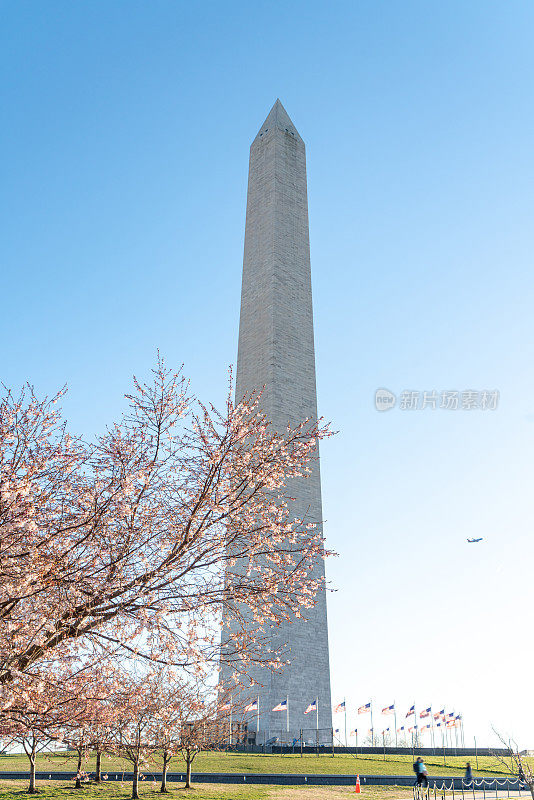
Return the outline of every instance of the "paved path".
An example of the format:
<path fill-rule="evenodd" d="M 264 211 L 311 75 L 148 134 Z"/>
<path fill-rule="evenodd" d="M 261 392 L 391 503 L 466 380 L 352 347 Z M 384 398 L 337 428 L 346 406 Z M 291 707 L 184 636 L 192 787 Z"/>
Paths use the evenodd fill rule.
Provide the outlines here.
<path fill-rule="evenodd" d="M 225 773 L 205 773 L 193 773 L 193 781 L 198 783 L 255 784 L 294 786 L 355 786 L 356 774 L 300 773 Z M 454 800 L 491 800 L 496 797 L 495 786 L 497 782 L 498 796 L 502 800 L 511 797 L 519 796 L 518 792 L 512 790 L 511 785 L 517 788 L 517 781 L 510 782 L 507 788 L 504 778 L 495 779 L 491 777 L 485 777 L 486 785 L 485 798 L 482 790 L 477 787 L 473 799 L 473 791 L 465 787 L 462 798 L 462 776 L 450 777 L 430 776 L 430 788 L 428 794 L 421 792 L 420 796 L 421 800 L 434 800 L 434 781 L 438 787 L 436 798 L 441 798 L 442 792 L 438 789 L 444 784 L 447 788 L 447 800 L 452 799 L 451 782 L 455 783 Z M 362 793 L 365 794 L 366 787 L 377 786 L 403 786 L 412 790 L 414 775 L 360 775 Z M 37 780 L 73 780 L 77 774 L 72 771 L 37 771 L 36 776 Z M 107 770 L 108 781 L 132 781 L 132 773 Z M 0 775 L 0 779 L 26 779 L 29 773 L 16 771 L 11 772 L 3 771 Z M 167 776 L 168 782 L 179 782 L 184 780 L 184 772 L 170 772 Z M 146 770 L 147 779 L 161 780 L 161 773 Z M 528 790 L 522 791 L 521 796 L 531 800 Z"/>

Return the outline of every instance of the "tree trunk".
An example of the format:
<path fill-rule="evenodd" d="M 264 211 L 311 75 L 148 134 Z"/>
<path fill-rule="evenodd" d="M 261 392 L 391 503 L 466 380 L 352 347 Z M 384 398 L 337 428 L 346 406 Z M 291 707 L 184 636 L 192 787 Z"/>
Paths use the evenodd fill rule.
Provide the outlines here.
<path fill-rule="evenodd" d="M 134 766 L 132 786 L 132 800 L 138 800 L 139 798 L 138 788 L 139 774 L 139 765 L 138 761 L 134 761 Z"/>
<path fill-rule="evenodd" d="M 163 761 L 162 780 L 161 784 L 160 793 L 167 793 L 167 773 L 169 760 L 168 755 L 166 751 L 164 751 L 163 756 Z"/>
<path fill-rule="evenodd" d="M 81 778 L 82 760 L 82 754 L 81 750 L 78 750 L 78 754 L 77 771 L 76 779 L 75 788 L 81 788 L 82 786 Z"/>
<path fill-rule="evenodd" d="M 33 754 L 29 756 L 30 766 L 30 778 L 29 782 L 28 793 L 32 794 L 37 792 L 36 785 L 35 773 L 36 767 L 35 754 Z"/>
<path fill-rule="evenodd" d="M 185 788 L 190 789 L 191 787 L 191 773 L 192 761 L 190 751 L 186 751 L 186 777 Z"/>
<path fill-rule="evenodd" d="M 96 755 L 95 780 L 98 783 L 102 782 L 101 781 L 101 751 L 97 748 Z"/>

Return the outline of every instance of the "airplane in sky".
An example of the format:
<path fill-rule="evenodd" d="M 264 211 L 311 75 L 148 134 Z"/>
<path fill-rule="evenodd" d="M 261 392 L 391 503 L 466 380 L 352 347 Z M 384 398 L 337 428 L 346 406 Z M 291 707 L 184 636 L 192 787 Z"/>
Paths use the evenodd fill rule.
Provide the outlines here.
<path fill-rule="evenodd" d="M 467 542 L 470 543 L 475 543 L 479 542 L 483 540 L 483 537 L 479 537 L 481 538 L 467 538 Z"/>

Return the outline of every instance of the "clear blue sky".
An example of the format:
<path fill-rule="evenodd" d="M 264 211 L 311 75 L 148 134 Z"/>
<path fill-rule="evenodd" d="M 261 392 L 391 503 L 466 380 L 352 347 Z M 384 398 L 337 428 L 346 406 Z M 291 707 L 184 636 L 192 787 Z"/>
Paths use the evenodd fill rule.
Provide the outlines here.
<path fill-rule="evenodd" d="M 327 566 L 335 592 L 329 601 L 334 702 L 345 696 L 353 707 L 374 698 L 377 706 L 442 705 L 464 712 L 468 736 L 488 741 L 490 723 L 533 747 L 532 718 L 533 411 L 534 7 L 529 1 L 305 2 L 29 2 L 0 3 L 1 154 L 2 380 L 12 386 L 29 379 L 44 393 L 69 383 L 65 408 L 73 428 L 91 435 L 120 413 L 132 374 L 148 371 L 158 346 L 173 365 L 183 361 L 196 393 L 205 400 L 223 401 L 228 364 L 235 363 L 249 144 L 278 95 L 307 144 L 319 410 L 341 433 L 322 450 L 324 507 L 329 544 L 342 555 Z M 493 412 L 375 412 L 372 398 L 378 385 L 393 390 L 500 389 L 500 408 Z M 470 534 L 486 537 L 480 545 L 465 544 Z"/>

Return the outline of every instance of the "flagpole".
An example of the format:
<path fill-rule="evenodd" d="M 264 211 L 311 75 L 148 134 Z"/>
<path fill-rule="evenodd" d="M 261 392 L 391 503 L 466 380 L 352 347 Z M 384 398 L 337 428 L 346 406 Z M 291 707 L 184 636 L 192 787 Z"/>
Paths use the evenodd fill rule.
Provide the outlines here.
<path fill-rule="evenodd" d="M 370 702 L 371 726 L 371 731 L 372 745 L 374 748 L 374 733 L 373 716 L 372 703 L 372 699 Z"/>
<path fill-rule="evenodd" d="M 316 729 L 318 732 L 319 728 L 319 710 L 318 697 L 316 697 Z"/>
<path fill-rule="evenodd" d="M 259 714 L 260 716 L 259 707 L 259 696 L 257 696 L 257 733 L 259 736 Z"/>
<path fill-rule="evenodd" d="M 346 698 L 344 698 L 344 711 L 345 735 L 345 747 L 349 746 L 348 745 L 347 736 L 347 715 Z"/>
<path fill-rule="evenodd" d="M 286 732 L 289 733 L 289 699 L 287 694 L 286 699 Z"/>
<path fill-rule="evenodd" d="M 398 748 L 398 738 L 397 727 L 396 706 L 396 701 L 394 701 L 394 713 L 395 733 L 395 747 Z"/>
<path fill-rule="evenodd" d="M 229 720 L 230 724 L 229 726 L 229 730 L 230 748 L 232 745 L 232 698 L 230 695 L 230 716 Z"/>

